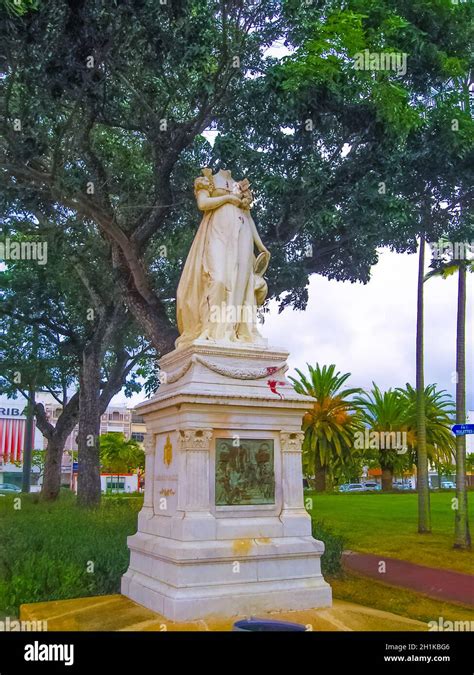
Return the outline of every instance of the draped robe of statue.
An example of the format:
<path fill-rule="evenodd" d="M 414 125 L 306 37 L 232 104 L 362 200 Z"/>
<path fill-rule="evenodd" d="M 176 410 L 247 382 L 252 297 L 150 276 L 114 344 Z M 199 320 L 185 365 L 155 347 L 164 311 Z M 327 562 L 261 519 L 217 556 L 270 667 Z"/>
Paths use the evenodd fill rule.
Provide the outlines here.
<path fill-rule="evenodd" d="M 204 169 L 202 176 L 195 180 L 195 195 L 204 215 L 188 255 L 180 280 L 177 293 L 177 322 L 180 336 L 176 342 L 176 347 L 186 346 L 196 339 L 222 343 L 262 344 L 263 340 L 257 328 L 257 308 L 266 299 L 267 287 L 263 275 L 267 268 L 270 255 L 260 239 L 250 212 L 251 193 L 248 189 L 248 181 L 238 183 L 231 178 L 230 172 L 222 170 L 215 175 L 208 169 Z M 231 196 L 241 202 L 238 204 L 226 200 Z M 255 247 L 262 252 L 255 257 Z"/>

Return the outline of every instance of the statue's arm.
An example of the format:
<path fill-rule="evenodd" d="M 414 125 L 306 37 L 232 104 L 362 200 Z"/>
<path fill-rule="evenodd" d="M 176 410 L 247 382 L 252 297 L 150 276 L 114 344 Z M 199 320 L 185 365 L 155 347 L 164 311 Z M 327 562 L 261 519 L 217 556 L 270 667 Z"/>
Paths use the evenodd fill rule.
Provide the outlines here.
<path fill-rule="evenodd" d="M 231 194 L 215 197 L 210 197 L 208 191 L 204 189 L 196 191 L 196 199 L 198 207 L 201 211 L 208 211 L 216 209 L 225 204 L 230 203 L 238 206 L 241 202 L 240 197 Z"/>

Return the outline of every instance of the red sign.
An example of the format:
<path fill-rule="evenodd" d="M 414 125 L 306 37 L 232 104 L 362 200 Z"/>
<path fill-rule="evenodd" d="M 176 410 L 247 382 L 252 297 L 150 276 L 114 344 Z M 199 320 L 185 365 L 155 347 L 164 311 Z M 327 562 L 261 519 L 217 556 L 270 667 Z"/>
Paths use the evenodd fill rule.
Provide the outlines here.
<path fill-rule="evenodd" d="M 23 419 L 10 419 L 0 418 L 0 456 L 6 464 L 8 462 L 21 461 L 24 445 L 26 421 Z"/>

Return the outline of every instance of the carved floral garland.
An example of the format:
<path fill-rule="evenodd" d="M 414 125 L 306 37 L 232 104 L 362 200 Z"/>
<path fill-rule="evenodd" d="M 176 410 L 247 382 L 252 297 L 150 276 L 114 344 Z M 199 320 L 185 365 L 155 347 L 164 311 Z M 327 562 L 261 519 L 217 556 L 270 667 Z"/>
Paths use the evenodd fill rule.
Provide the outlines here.
<path fill-rule="evenodd" d="M 224 376 L 244 380 L 249 380 L 262 379 L 282 370 L 286 367 L 286 363 L 282 362 L 276 366 L 268 366 L 255 369 L 226 366 L 212 362 L 199 356 L 195 356 L 179 369 L 167 374 L 166 379 L 167 384 L 175 382 L 182 377 L 189 369 L 193 362 L 199 363 L 210 370 Z"/>

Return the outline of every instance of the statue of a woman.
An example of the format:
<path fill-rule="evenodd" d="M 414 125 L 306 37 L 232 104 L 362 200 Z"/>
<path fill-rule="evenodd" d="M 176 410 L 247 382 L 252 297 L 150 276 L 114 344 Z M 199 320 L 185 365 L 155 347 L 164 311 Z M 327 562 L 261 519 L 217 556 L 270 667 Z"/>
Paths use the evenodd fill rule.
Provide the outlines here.
<path fill-rule="evenodd" d="M 267 286 L 263 276 L 268 266 L 270 254 L 263 244 L 250 213 L 252 198 L 247 179 L 238 183 L 232 179 L 230 171 L 222 169 L 213 176 L 211 169 L 203 169 L 203 175 L 195 180 L 195 192 L 198 208 L 205 213 L 187 258 L 177 291 L 177 320 L 180 336 L 176 342 L 176 347 L 182 347 L 197 339 L 223 343 L 262 343 L 263 339 L 257 329 L 257 307 L 264 302 L 267 292 Z M 260 252 L 257 258 L 254 253 L 255 246 Z"/>

